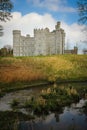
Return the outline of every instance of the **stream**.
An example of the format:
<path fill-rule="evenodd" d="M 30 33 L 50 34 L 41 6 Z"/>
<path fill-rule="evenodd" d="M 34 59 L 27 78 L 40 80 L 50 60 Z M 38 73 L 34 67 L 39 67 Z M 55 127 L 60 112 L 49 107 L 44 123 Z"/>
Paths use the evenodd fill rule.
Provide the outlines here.
<path fill-rule="evenodd" d="M 63 112 L 53 112 L 55 113 L 50 112 L 49 115 L 43 115 L 39 117 L 35 117 L 37 118 L 35 120 L 27 121 L 20 121 L 18 124 L 18 130 L 87 130 L 87 113 L 83 112 L 83 107 L 85 103 L 86 101 L 87 103 L 87 99 L 82 98 L 78 103 L 74 103 L 69 106 L 64 107 L 62 111 Z M 42 87 L 38 87 L 30 88 L 26 90 L 22 90 L 15 92 L 9 93 L 4 96 L 0 99 L 0 111 L 12 110 L 12 108 L 10 106 L 11 101 L 16 98 L 17 99 L 18 99 L 22 102 L 23 102 L 27 99 L 29 99 L 32 95 L 36 95 L 40 94 L 40 93 L 44 87 L 45 88 L 49 86 L 44 86 Z M 72 84 L 60 84 L 60 86 L 66 86 L 66 87 L 71 85 L 75 87 L 87 87 L 87 83 L 74 83 Z M 25 113 L 27 112 L 23 111 L 21 111 Z"/>

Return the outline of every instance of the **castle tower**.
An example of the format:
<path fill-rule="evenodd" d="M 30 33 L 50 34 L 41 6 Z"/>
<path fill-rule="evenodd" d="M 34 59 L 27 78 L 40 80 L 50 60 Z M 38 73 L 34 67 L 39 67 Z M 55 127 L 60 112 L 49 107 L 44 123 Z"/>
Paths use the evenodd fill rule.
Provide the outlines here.
<path fill-rule="evenodd" d="M 61 23 L 62 22 L 57 22 L 57 24 L 55 26 L 55 31 L 54 29 L 51 33 L 48 28 L 42 29 L 34 29 L 34 37 L 30 37 L 29 35 L 25 36 L 21 36 L 21 31 L 19 30 L 14 30 L 13 33 L 13 55 L 16 56 L 30 56 L 45 55 L 63 54 L 64 54 L 65 38 L 65 34 L 64 30 L 60 27 Z"/>
<path fill-rule="evenodd" d="M 58 20 L 57 25 L 55 25 L 55 29 L 58 30 L 60 29 L 61 21 L 60 23 Z"/>
<path fill-rule="evenodd" d="M 19 30 L 13 30 L 13 49 L 14 47 L 13 51 L 13 55 L 16 56 L 20 56 L 20 43 L 21 31 Z"/>
<path fill-rule="evenodd" d="M 62 41 L 61 48 L 62 46 L 61 53 L 62 54 L 64 54 L 65 44 L 65 35 L 66 35 L 63 29 L 62 30 Z"/>
<path fill-rule="evenodd" d="M 64 54 L 64 50 L 65 42 L 65 34 L 64 30 L 60 28 L 61 22 L 57 22 L 57 25 L 55 27 L 55 54 Z"/>
<path fill-rule="evenodd" d="M 39 30 L 35 29 L 34 30 L 35 45 L 35 50 L 34 55 L 46 55 L 47 54 L 46 49 L 47 51 L 47 44 L 48 40 L 47 42 L 47 37 L 49 33 L 49 29 L 47 28 L 43 29 L 37 29 Z"/>

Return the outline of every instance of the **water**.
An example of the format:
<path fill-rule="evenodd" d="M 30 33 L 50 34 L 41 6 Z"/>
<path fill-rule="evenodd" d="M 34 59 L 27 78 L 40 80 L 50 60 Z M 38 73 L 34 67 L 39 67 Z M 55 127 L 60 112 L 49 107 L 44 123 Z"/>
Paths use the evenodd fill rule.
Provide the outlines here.
<path fill-rule="evenodd" d="M 19 123 L 19 130 L 87 130 L 87 115 L 86 115 L 81 111 L 82 109 L 83 104 L 84 106 L 85 100 L 83 99 L 81 99 L 79 103 L 75 104 L 73 104 L 69 107 L 65 107 L 62 113 L 60 114 L 56 112 L 57 113 L 51 113 L 47 116 L 45 117 L 41 117 L 37 119 L 39 120 L 31 121 L 33 122 L 29 121 L 23 122 L 23 121 Z"/>
<path fill-rule="evenodd" d="M 44 87 L 33 87 L 35 88 L 30 88 L 26 90 L 21 90 L 16 92 L 8 93 L 4 96 L 5 97 L 0 98 L 0 111 L 12 110 L 11 106 L 10 108 L 10 103 L 15 99 L 17 99 L 22 102 L 23 102 L 27 99 L 28 100 L 32 95 L 36 95 L 36 96 L 40 93 L 43 88 Z"/>
<path fill-rule="evenodd" d="M 44 115 L 40 117 L 37 117 L 35 120 L 31 121 L 20 121 L 18 125 L 18 130 L 87 130 L 87 117 L 86 113 L 84 113 L 82 108 L 87 100 L 87 99 L 81 99 L 78 103 L 74 103 L 69 106 L 64 107 L 62 112 L 60 113 L 61 112 L 50 113 L 50 114 L 46 116 Z M 11 110 L 9 103 L 14 99 L 16 99 L 14 98 L 21 100 L 19 101 L 23 101 L 27 99 L 25 98 L 30 98 L 31 95 L 35 95 L 40 93 L 43 88 L 44 87 L 38 87 L 36 88 L 31 88 L 27 90 L 23 90 L 16 92 L 7 94 L 3 97 L 0 100 L 0 110 L 2 111 L 7 110 Z M 87 84 L 85 83 L 82 83 L 78 84 L 60 84 L 60 86 L 68 86 L 83 87 L 87 87 Z"/>

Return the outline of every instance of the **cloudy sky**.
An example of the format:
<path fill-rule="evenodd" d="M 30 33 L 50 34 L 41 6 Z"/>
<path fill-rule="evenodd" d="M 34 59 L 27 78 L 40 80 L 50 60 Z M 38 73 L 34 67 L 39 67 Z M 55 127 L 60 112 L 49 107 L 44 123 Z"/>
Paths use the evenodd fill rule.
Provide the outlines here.
<path fill-rule="evenodd" d="M 82 41 L 86 40 L 86 36 L 84 34 L 82 30 L 84 26 L 82 26 L 78 25 L 78 19 L 79 17 L 77 11 L 77 0 L 12 0 L 14 7 L 12 11 L 13 18 L 9 21 L 5 23 L 4 22 L 0 23 L 1 24 L 3 25 L 4 29 L 4 36 L 2 37 L 0 37 L 0 48 L 7 44 L 12 45 L 13 45 L 13 41 L 12 32 L 14 30 L 21 30 L 21 34 L 23 35 L 30 34 L 32 37 L 33 35 L 33 29 L 35 28 L 39 29 L 40 28 L 44 28 L 48 27 L 50 30 L 50 31 L 54 30 L 56 22 L 59 21 L 61 21 L 61 28 L 63 28 L 65 30 L 66 34 L 66 48 L 72 48 L 76 45 L 77 45 L 79 49 L 79 53 L 81 53 L 81 50 L 85 48 L 87 48 L 86 44 L 82 42 Z"/>

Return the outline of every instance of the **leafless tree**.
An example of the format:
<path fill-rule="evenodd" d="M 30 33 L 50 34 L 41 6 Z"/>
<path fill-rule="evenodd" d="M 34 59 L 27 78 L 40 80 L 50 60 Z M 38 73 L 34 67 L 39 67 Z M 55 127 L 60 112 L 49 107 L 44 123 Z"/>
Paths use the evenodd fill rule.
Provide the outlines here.
<path fill-rule="evenodd" d="M 82 43 L 85 43 L 86 46 L 87 46 L 87 0 L 77 0 L 77 5 L 78 5 L 78 14 L 79 14 L 79 20 L 78 21 L 80 25 L 84 25 L 84 28 L 82 29 L 83 33 L 84 33 L 85 39 L 84 41 L 82 41 Z M 87 47 L 86 48 L 87 48 Z"/>
<path fill-rule="evenodd" d="M 87 26 L 87 0 L 78 0 L 77 2 L 78 8 L 78 12 L 80 17 L 78 21 L 79 21 L 80 24 L 86 24 Z"/>
<path fill-rule="evenodd" d="M 9 0 L 0 0 L 0 21 L 6 22 L 7 21 L 11 19 L 12 15 L 11 16 L 11 11 L 13 7 L 13 5 L 11 1 Z M 0 36 L 4 35 L 3 34 L 3 28 L 1 24 L 0 26 Z"/>

